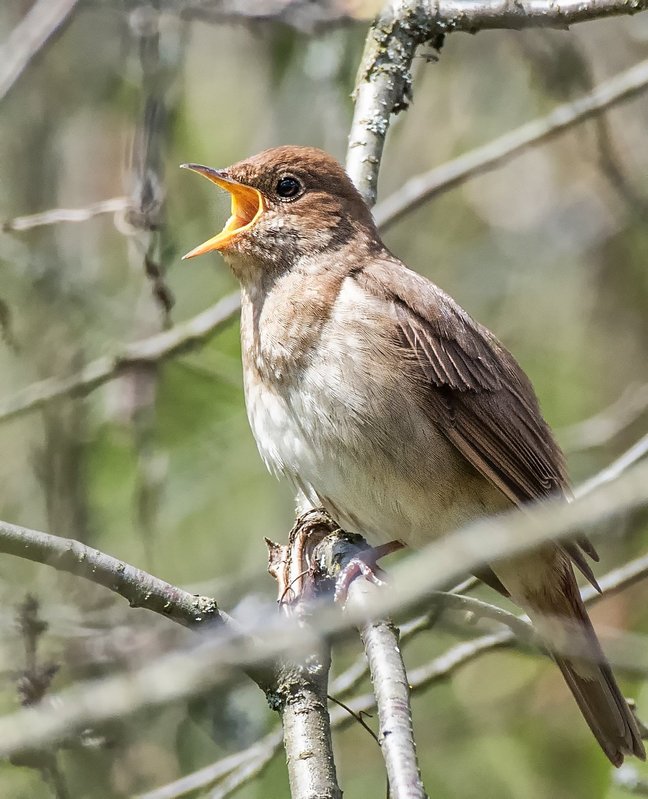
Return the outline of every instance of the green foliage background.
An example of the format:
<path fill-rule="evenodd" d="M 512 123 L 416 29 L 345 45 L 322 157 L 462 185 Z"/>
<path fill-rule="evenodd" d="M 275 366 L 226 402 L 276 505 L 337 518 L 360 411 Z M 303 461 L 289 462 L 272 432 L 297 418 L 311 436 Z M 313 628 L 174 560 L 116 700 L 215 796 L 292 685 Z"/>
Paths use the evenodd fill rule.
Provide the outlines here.
<path fill-rule="evenodd" d="M 546 415 L 566 443 L 570 426 L 610 405 L 629 387 L 648 382 L 648 98 L 643 95 L 606 115 L 604 125 L 588 123 L 411 213 L 385 236 L 392 251 L 452 294 L 512 349 L 535 383 Z M 71 398 L 0 426 L 0 518 L 83 540 L 176 583 L 213 593 L 227 609 L 250 595 L 273 596 L 262 536 L 284 540 L 293 518 L 291 492 L 265 474 L 245 419 L 236 324 L 203 347 L 154 369 L 134 369 L 87 397 Z M 180 255 L 221 228 L 228 204 L 207 182 L 176 167 L 187 160 L 220 167 L 280 142 L 322 146 L 343 160 L 352 109 L 351 93 L 367 25 L 358 22 L 312 35 L 268 21 L 257 25 L 188 23 L 167 12 L 161 17 L 160 44 L 168 118 L 162 159 L 167 221 L 162 238 L 162 264 L 176 301 L 171 319 L 183 321 L 236 287 L 218 255 L 181 264 Z M 0 106 L 0 217 L 6 219 L 55 207 L 80 207 L 134 190 L 128 155 L 145 99 L 132 7 L 125 3 L 82 5 L 60 37 L 32 64 Z M 605 763 L 553 666 L 533 656 L 503 652 L 486 655 L 414 699 L 415 723 L 425 782 L 431 796 L 452 798 L 621 799 Z M 413 176 L 534 117 L 648 55 L 648 16 L 580 26 L 571 32 L 509 32 L 450 36 L 437 64 L 417 58 L 414 103 L 390 131 L 379 184 L 382 198 Z M 5 336 L 0 346 L 1 398 L 42 377 L 69 375 L 86 361 L 162 329 L 163 320 L 143 267 L 140 234 L 119 214 L 0 235 L 0 297 Z M 96 588 L 45 568 L 0 557 L 0 710 L 16 708 L 15 674 L 23 667 L 22 641 L 14 623 L 15 607 L 29 591 L 39 599 L 48 626 L 42 656 L 61 665 L 52 689 L 143 662 L 190 637 Z M 99 731 L 109 746 L 62 751 L 59 760 L 72 797 L 124 797 L 176 778 L 252 742 L 276 723 L 256 687 L 245 685 L 196 701 L 142 713 Z M 367 733 L 355 724 L 335 737 L 344 796 L 383 796 L 385 790 L 379 751 Z M 647 587 L 641 584 L 597 608 L 596 623 L 648 633 Z M 643 434 L 646 413 L 604 445 L 569 452 L 575 482 L 595 472 Z M 637 523 L 608 530 L 599 573 L 646 549 L 648 530 Z M 0 796 L 37 799 L 53 795 L 37 770 L 0 764 Z M 237 799 L 278 799 L 289 795 L 281 756 L 260 778 L 237 792 Z M 418 664 L 443 651 L 454 637 L 435 630 L 407 650 L 407 663 Z M 14 0 L 0 7 L 0 36 L 5 39 L 28 5 Z M 648 718 L 648 694 L 642 684 L 626 684 Z M 351 645 L 335 659 L 338 671 L 358 650 Z"/>

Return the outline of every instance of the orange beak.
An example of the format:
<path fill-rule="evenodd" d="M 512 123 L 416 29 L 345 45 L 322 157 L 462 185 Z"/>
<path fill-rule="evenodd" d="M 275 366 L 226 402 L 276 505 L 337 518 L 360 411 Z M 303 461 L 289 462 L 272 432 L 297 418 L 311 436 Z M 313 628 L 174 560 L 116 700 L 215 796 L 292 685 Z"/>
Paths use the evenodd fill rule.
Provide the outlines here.
<path fill-rule="evenodd" d="M 181 165 L 181 168 L 189 169 L 202 175 L 212 182 L 229 192 L 231 196 L 231 214 L 222 231 L 184 255 L 183 260 L 217 250 L 221 250 L 227 247 L 235 237 L 249 229 L 257 221 L 264 209 L 262 194 L 256 189 L 240 183 L 228 177 L 226 173 L 209 167 L 191 163 Z"/>

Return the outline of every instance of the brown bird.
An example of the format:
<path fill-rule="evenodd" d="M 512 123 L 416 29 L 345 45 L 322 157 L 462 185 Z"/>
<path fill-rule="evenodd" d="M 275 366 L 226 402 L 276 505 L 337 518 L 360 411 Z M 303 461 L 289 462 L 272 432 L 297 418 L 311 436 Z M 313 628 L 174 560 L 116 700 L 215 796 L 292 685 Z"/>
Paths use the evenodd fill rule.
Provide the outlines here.
<path fill-rule="evenodd" d="M 340 165 L 328 154 L 313 148 L 286 146 L 268 150 L 221 171 L 194 164 L 185 165 L 231 193 L 231 215 L 222 231 L 184 257 L 220 250 L 242 287 L 241 331 L 247 413 L 261 456 L 272 473 L 287 477 L 313 506 L 322 506 L 345 528 L 362 534 L 373 543 L 399 542 L 413 547 L 482 516 L 555 495 L 569 496 L 569 483 L 562 454 L 542 416 L 532 386 L 515 359 L 486 328 L 476 322 L 445 292 L 394 257 L 382 243 L 370 211 Z M 627 753 L 646 758 L 638 727 L 606 660 L 579 594 L 573 564 L 596 586 L 596 580 L 583 553 L 597 560 L 596 551 L 584 537 L 574 542 L 548 544 L 532 554 L 490 564 L 478 576 L 526 610 L 552 653 L 587 723 L 610 761 L 618 767 Z"/>

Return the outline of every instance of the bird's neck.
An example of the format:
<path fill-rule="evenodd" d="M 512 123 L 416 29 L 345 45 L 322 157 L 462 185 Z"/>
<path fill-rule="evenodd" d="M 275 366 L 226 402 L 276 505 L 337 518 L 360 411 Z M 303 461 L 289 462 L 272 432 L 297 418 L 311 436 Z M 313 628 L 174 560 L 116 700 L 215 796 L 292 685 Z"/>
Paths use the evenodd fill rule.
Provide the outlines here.
<path fill-rule="evenodd" d="M 350 273 L 357 269 L 367 255 L 356 241 L 356 246 L 348 249 L 302 257 L 289 269 L 283 272 L 256 270 L 256 279 L 242 282 L 242 304 L 241 331 L 244 368 L 262 379 L 277 383 L 298 379 L 301 370 L 306 368 L 329 320 L 343 283 Z"/>

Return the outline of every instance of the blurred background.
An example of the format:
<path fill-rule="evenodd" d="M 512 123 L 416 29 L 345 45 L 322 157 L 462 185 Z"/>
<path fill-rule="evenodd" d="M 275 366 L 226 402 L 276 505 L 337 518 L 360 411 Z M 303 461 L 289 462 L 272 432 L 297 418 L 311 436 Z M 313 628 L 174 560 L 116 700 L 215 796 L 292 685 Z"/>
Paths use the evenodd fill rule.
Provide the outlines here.
<path fill-rule="evenodd" d="M 222 228 L 229 201 L 207 182 L 177 168 L 186 161 L 222 167 L 272 145 L 290 143 L 322 146 L 343 161 L 352 110 L 351 94 L 373 3 L 292 3 L 276 1 L 265 16 L 250 18 L 245 3 L 79 2 L 7 91 L 0 91 L 0 403 L 36 381 L 75 374 L 84 364 L 193 316 L 237 287 L 217 254 L 181 264 L 181 255 Z M 648 94 L 640 96 L 406 215 L 385 234 L 386 243 L 403 260 L 441 285 L 511 348 L 534 382 L 545 413 L 566 450 L 575 483 L 593 475 L 645 434 L 648 420 Z M 156 365 L 133 366 L 103 387 L 0 423 L 0 519 L 78 539 L 178 584 L 216 596 L 221 606 L 245 614 L 256 597 L 274 598 L 263 536 L 284 542 L 293 520 L 292 493 L 265 472 L 247 425 L 242 390 L 237 318 L 202 346 Z M 425 782 L 431 796 L 544 799 L 624 797 L 555 669 L 541 657 L 502 650 L 485 655 L 414 697 L 415 726 Z M 415 62 L 414 103 L 389 132 L 380 178 L 380 199 L 397 190 L 404 181 L 545 112 L 648 56 L 648 14 L 577 26 L 570 32 L 502 32 L 450 36 L 437 62 L 424 50 Z M 150 790 L 251 744 L 278 723 L 256 686 L 243 684 L 198 700 L 136 714 L 60 749 L 48 763 L 0 764 L 0 796 L 14 799 L 50 797 L 124 797 Z M 50 674 L 52 690 L 147 661 L 190 634 L 74 577 L 6 556 L 0 559 L 0 710 L 8 713 L 30 697 L 35 669 Z M 335 736 L 345 797 L 385 795 L 379 747 L 357 723 Z M 595 608 L 595 624 L 648 634 L 648 585 L 639 584 Z M 601 544 L 600 574 L 647 549 L 646 516 L 611 528 Z M 30 40 L 22 23 L 40 2 L 5 0 L 0 6 L 0 76 Z M 289 794 L 281 753 L 259 777 L 232 794 L 239 799 L 279 799 Z M 434 629 L 407 648 L 407 664 L 413 668 L 445 650 L 458 635 Z M 648 720 L 647 686 L 629 679 L 623 685 Z M 81 210 L 76 221 L 22 218 L 59 208 Z M 351 643 L 336 655 L 334 671 L 339 672 L 360 650 Z M 25 643 L 42 622 L 35 661 Z M 479 596 L 497 602 L 493 592 L 480 588 Z"/>

